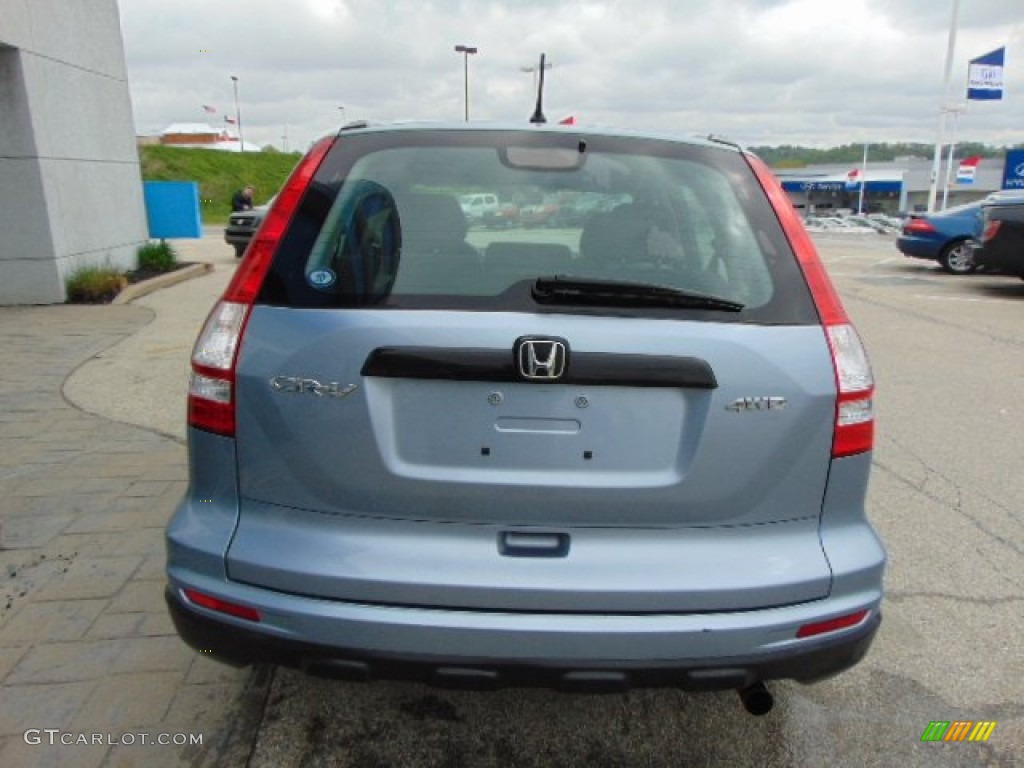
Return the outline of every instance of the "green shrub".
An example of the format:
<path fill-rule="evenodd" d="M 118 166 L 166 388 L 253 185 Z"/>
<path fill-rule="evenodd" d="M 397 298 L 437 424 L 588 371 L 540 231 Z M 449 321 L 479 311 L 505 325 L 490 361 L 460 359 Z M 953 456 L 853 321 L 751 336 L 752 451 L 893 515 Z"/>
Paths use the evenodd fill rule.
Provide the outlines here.
<path fill-rule="evenodd" d="M 65 280 L 68 303 L 109 303 L 127 284 L 127 279 L 122 272 L 109 266 L 105 267 L 88 266 L 75 269 Z"/>
<path fill-rule="evenodd" d="M 176 253 L 172 246 L 165 241 L 151 242 L 139 247 L 137 253 L 137 268 L 142 271 L 151 272 L 165 272 L 173 270 L 177 265 L 178 261 Z"/>

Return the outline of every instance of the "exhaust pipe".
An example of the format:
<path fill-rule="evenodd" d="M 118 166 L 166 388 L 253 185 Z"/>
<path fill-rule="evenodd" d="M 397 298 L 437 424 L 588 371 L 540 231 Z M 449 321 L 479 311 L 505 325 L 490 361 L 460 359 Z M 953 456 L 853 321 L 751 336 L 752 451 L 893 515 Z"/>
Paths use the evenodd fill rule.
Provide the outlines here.
<path fill-rule="evenodd" d="M 755 716 L 763 716 L 772 710 L 774 703 L 774 698 L 763 682 L 759 681 L 750 685 L 736 690 L 742 703 L 748 713 Z"/>

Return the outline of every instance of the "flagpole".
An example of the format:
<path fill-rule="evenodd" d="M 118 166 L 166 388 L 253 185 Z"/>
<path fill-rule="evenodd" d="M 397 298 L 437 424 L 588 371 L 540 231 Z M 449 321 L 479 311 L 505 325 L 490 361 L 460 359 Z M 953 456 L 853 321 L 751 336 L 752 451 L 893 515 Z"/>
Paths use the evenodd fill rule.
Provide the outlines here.
<path fill-rule="evenodd" d="M 955 49 L 960 0 L 953 0 L 953 4 L 946 56 L 944 80 L 937 141 L 935 147 L 929 190 L 928 203 L 928 213 L 934 212 L 937 196 L 937 187 L 939 178 L 947 115 L 946 104 L 948 100 L 953 58 Z"/>
<path fill-rule="evenodd" d="M 943 211 L 947 209 L 948 205 L 948 196 L 951 183 L 954 154 L 958 136 L 958 119 L 961 108 L 951 108 L 946 111 L 953 114 L 953 123 L 952 136 L 948 151 L 945 184 L 943 189 L 942 206 Z"/>
<path fill-rule="evenodd" d="M 868 153 L 869 143 L 865 141 L 863 155 L 861 175 L 861 181 L 858 202 L 858 214 L 865 214 L 864 205 L 865 189 L 867 181 L 866 176 Z"/>
<path fill-rule="evenodd" d="M 239 130 L 239 152 L 246 152 L 246 141 L 242 134 L 242 109 L 239 105 L 239 78 L 231 74 L 231 81 L 234 85 L 234 124 Z"/>

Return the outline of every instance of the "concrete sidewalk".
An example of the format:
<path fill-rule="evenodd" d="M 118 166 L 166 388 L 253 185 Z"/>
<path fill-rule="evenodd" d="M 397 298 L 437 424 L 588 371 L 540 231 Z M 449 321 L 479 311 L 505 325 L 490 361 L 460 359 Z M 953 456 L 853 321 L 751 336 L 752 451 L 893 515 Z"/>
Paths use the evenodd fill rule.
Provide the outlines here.
<path fill-rule="evenodd" d="M 231 248 L 218 238 L 208 236 L 202 240 L 173 242 L 183 261 L 207 262 L 213 266 L 213 272 L 136 299 L 131 306 L 149 309 L 154 320 L 143 328 L 88 360 L 71 374 L 64 386 L 65 397 L 82 410 L 114 420 L 143 427 L 183 442 L 185 435 L 185 406 L 191 349 L 207 315 L 229 281 L 237 264 Z"/>
<path fill-rule="evenodd" d="M 195 260 L 204 253 L 216 264 L 215 272 L 126 306 L 0 308 L 0 350 L 6 365 L 0 384 L 0 686 L 0 766 L 69 765 L 210 765 L 246 762 L 267 688 L 266 671 L 237 671 L 200 657 L 181 643 L 169 621 L 163 599 L 164 574 L 163 527 L 187 485 L 186 458 L 182 442 L 162 435 L 182 435 L 184 418 L 184 378 L 190 348 L 199 325 L 236 262 L 224 243 L 201 241 L 181 248 L 184 259 Z M 202 745 L 143 745 L 163 735 L 202 736 Z"/>

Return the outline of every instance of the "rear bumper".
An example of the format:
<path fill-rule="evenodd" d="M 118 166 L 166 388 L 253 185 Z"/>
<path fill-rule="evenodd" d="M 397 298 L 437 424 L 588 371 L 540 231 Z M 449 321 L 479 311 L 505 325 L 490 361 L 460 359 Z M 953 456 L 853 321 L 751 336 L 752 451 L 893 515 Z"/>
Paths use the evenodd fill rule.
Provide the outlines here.
<path fill-rule="evenodd" d="M 1013 275 L 1024 276 L 1024 255 L 1017 249 L 999 245 L 986 244 L 986 245 L 975 245 L 973 253 L 975 263 L 979 266 Z"/>
<path fill-rule="evenodd" d="M 358 678 L 397 677 L 476 687 L 531 685 L 577 689 L 671 686 L 698 689 L 737 689 L 757 680 L 790 679 L 808 682 L 834 675 L 857 663 L 868 650 L 880 620 L 885 552 L 864 514 L 870 452 L 832 461 L 820 525 L 812 534 L 828 560 L 831 584 L 821 597 L 802 597 L 795 589 L 760 607 L 716 607 L 667 609 L 647 599 L 646 591 L 663 588 L 672 576 L 637 588 L 635 601 L 614 604 L 562 600 L 566 576 L 554 572 L 546 582 L 554 599 L 503 606 L 476 600 L 453 605 L 450 590 L 440 589 L 431 596 L 404 578 L 385 591 L 362 589 L 357 597 L 311 596 L 311 582 L 299 579 L 263 587 L 229 574 L 228 551 L 240 525 L 234 472 L 235 441 L 192 430 L 189 474 L 194 484 L 167 529 L 168 603 L 180 635 L 197 650 L 233 664 L 274 663 L 321 673 Z M 197 606 L 183 596 L 186 588 L 257 611 L 258 623 Z M 798 640 L 798 628 L 864 611 L 870 612 L 857 626 Z M 390 560 L 393 570 L 401 566 L 425 581 L 444 564 L 429 560 L 420 568 L 414 551 Z M 462 557 L 472 569 L 456 583 L 482 583 L 494 569 L 494 557 Z M 715 586 L 705 569 L 692 580 L 693 593 Z M 590 572 L 619 568 L 621 557 L 597 560 Z M 779 543 L 760 528 L 751 532 L 769 551 Z M 366 576 L 365 547 L 353 551 Z M 277 527 L 275 545 L 291 547 Z M 461 551 L 453 539 L 449 559 Z M 529 571 L 544 563 L 530 560 Z M 507 583 L 523 584 L 522 567 L 518 579 Z M 766 566 L 761 578 L 774 576 Z M 195 493 L 205 502 L 191 503 Z"/>
<path fill-rule="evenodd" d="M 233 245 L 240 245 L 247 246 L 254 235 L 254 230 L 246 228 L 237 230 L 227 229 L 224 234 L 224 238 L 227 243 Z"/>
<path fill-rule="evenodd" d="M 281 611 L 258 606 L 263 622 L 248 622 L 188 604 L 172 581 L 165 594 L 177 632 L 191 647 L 232 665 L 270 663 L 302 669 L 312 674 L 356 680 L 385 679 L 415 680 L 443 687 L 489 689 L 510 686 L 546 687 L 570 691 L 608 691 L 669 686 L 692 690 L 738 689 L 757 681 L 783 679 L 813 682 L 837 674 L 859 662 L 869 649 L 882 618 L 876 604 L 860 625 L 819 637 L 796 640 L 793 618 L 801 614 L 810 620 L 844 613 L 829 601 L 821 601 L 831 609 L 823 613 L 821 604 L 735 614 L 631 616 L 504 614 L 351 604 L 267 593 L 285 599 L 302 614 L 285 615 Z M 324 633 L 331 637 L 330 643 L 309 640 Z"/>
<path fill-rule="evenodd" d="M 898 250 L 906 256 L 916 258 L 937 260 L 942 249 L 943 244 L 932 240 L 925 240 L 915 237 L 902 235 L 897 238 L 896 245 Z"/>

